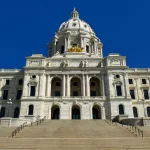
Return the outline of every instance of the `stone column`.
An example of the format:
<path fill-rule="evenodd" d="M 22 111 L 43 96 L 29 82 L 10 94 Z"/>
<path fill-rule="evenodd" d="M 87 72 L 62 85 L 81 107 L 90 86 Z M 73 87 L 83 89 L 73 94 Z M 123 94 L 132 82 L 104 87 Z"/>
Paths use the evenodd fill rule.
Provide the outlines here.
<path fill-rule="evenodd" d="M 63 96 L 65 96 L 65 95 L 66 85 L 65 87 L 66 83 L 66 81 L 65 77 L 66 79 L 65 74 L 63 74 L 63 85 L 62 86 L 63 90 L 62 88 L 63 92 Z"/>
<path fill-rule="evenodd" d="M 41 75 L 40 74 L 40 78 L 39 83 L 40 81 L 39 88 L 39 97 L 44 97 L 45 95 L 45 87 L 46 83 L 45 85 L 46 81 L 46 77 L 44 73 Z"/>
<path fill-rule="evenodd" d="M 104 85 L 105 87 L 104 82 L 104 76 L 101 72 L 100 76 L 101 78 L 100 82 L 101 80 L 100 89 L 101 96 L 105 96 L 105 89 Z"/>
<path fill-rule="evenodd" d="M 105 111 L 105 107 L 102 107 L 102 119 L 106 119 Z"/>
<path fill-rule="evenodd" d="M 47 75 L 47 97 L 50 97 L 51 95 L 51 86 L 50 75 Z"/>
<path fill-rule="evenodd" d="M 22 97 L 26 97 L 30 95 L 29 90 L 29 85 L 28 87 L 29 79 L 29 75 L 27 74 L 25 74 L 24 79 L 23 89 L 23 93 Z"/>
<path fill-rule="evenodd" d="M 68 37 L 65 37 L 65 51 L 67 51 L 68 47 Z"/>
<path fill-rule="evenodd" d="M 67 74 L 67 89 L 66 94 L 69 98 L 70 96 L 70 83 L 69 74 Z"/>
<path fill-rule="evenodd" d="M 125 98 L 129 98 L 130 97 L 129 86 L 128 81 L 128 77 L 127 73 L 124 73 L 123 78 L 124 78 L 124 82 L 125 92 Z"/>
<path fill-rule="evenodd" d="M 138 78 L 135 78 L 136 88 L 137 93 L 136 91 L 137 95 L 138 102 L 140 99 L 140 88 L 138 82 Z M 142 99 L 142 98 L 141 97 L 141 99 Z"/>
<path fill-rule="evenodd" d="M 86 96 L 90 96 L 90 87 L 88 74 L 86 74 Z"/>
<path fill-rule="evenodd" d="M 82 74 L 82 95 L 85 96 L 85 76 L 86 75 Z"/>

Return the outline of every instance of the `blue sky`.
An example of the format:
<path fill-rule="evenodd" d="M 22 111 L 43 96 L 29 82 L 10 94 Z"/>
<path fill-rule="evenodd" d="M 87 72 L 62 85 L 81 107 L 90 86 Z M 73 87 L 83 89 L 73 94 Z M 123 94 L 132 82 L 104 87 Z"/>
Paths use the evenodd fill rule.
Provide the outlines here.
<path fill-rule="evenodd" d="M 32 55 L 32 53 L 41 53 L 45 56 L 47 56 L 47 44 L 51 39 L 55 32 L 59 27 L 62 22 L 68 20 L 73 7 L 76 7 L 80 15 L 80 18 L 90 24 L 90 25 L 96 33 L 96 34 L 101 40 L 103 44 L 103 53 L 105 57 L 110 53 L 119 53 L 119 54 L 127 57 L 127 65 L 132 68 L 150 68 L 150 58 L 149 60 L 150 51 L 150 0 L 94 0 L 90 1 L 86 0 L 52 0 L 1 0 L 0 3 L 0 68 L 20 68 L 24 67 L 25 63 L 25 57 Z"/>

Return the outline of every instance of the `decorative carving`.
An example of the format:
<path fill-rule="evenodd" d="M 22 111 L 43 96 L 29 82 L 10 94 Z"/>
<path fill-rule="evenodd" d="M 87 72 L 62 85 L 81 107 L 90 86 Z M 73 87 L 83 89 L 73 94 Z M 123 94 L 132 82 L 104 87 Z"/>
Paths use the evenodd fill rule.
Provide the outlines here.
<path fill-rule="evenodd" d="M 89 103 L 88 101 L 83 101 L 83 105 L 84 103 L 85 105 Z"/>
<path fill-rule="evenodd" d="M 111 66 L 121 66 L 121 61 L 119 59 L 115 59 L 110 61 Z"/>
<path fill-rule="evenodd" d="M 87 60 L 83 60 L 82 62 L 81 60 L 80 67 L 88 67 L 88 61 Z"/>
<path fill-rule="evenodd" d="M 46 64 L 47 67 L 51 67 L 51 61 L 49 60 Z"/>
<path fill-rule="evenodd" d="M 55 55 L 55 56 L 59 56 L 60 54 L 60 52 L 58 50 Z"/>
<path fill-rule="evenodd" d="M 30 62 L 30 66 L 39 66 L 40 64 L 39 60 L 31 60 Z"/>
<path fill-rule="evenodd" d="M 64 60 L 62 63 L 62 67 L 68 67 L 69 65 L 69 61 L 68 60 Z"/>

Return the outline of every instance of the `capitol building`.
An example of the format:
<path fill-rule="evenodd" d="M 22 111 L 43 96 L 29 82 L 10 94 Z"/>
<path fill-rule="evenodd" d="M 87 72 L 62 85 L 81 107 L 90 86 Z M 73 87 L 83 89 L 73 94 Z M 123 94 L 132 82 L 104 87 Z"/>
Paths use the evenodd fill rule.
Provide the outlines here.
<path fill-rule="evenodd" d="M 45 116 L 46 116 L 46 119 L 64 119 L 68 120 L 75 119 L 113 119 L 117 116 L 122 116 L 125 118 L 138 118 L 143 117 L 147 118 L 150 117 L 150 68 L 129 68 L 126 64 L 126 56 L 121 56 L 117 53 L 111 53 L 107 56 L 103 57 L 103 45 L 102 43 L 88 23 L 80 19 L 78 12 L 74 9 L 70 15 L 70 19 L 62 23 L 52 39 L 48 45 L 48 55 L 46 58 L 41 54 L 33 54 L 32 56 L 26 57 L 26 63 L 24 68 L 20 70 L 18 69 L 0 69 L 0 120 L 12 120 L 12 122 L 18 124 L 18 120 L 21 123 L 27 120 L 30 121 L 34 121 Z"/>

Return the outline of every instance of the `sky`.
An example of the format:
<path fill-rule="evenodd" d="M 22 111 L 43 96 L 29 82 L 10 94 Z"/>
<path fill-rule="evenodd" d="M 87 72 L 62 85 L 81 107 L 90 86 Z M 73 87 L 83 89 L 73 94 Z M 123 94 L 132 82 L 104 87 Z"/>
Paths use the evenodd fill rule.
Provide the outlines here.
<path fill-rule="evenodd" d="M 103 53 L 104 57 L 111 53 L 118 53 L 123 56 L 126 56 L 127 61 L 127 65 L 131 68 L 150 68 L 150 4 L 150 0 L 82 0 L 16 0 L 0 0 L 0 68 L 4 68 L 9 69 L 15 68 L 22 69 L 25 65 L 25 57 L 30 56 L 35 53 L 36 54 L 42 54 L 47 57 L 48 54 L 47 45 L 51 40 L 55 32 L 59 27 L 61 23 L 68 20 L 73 9 L 75 6 L 79 14 L 81 19 L 87 22 L 95 32 L 100 39 L 103 44 Z"/>

